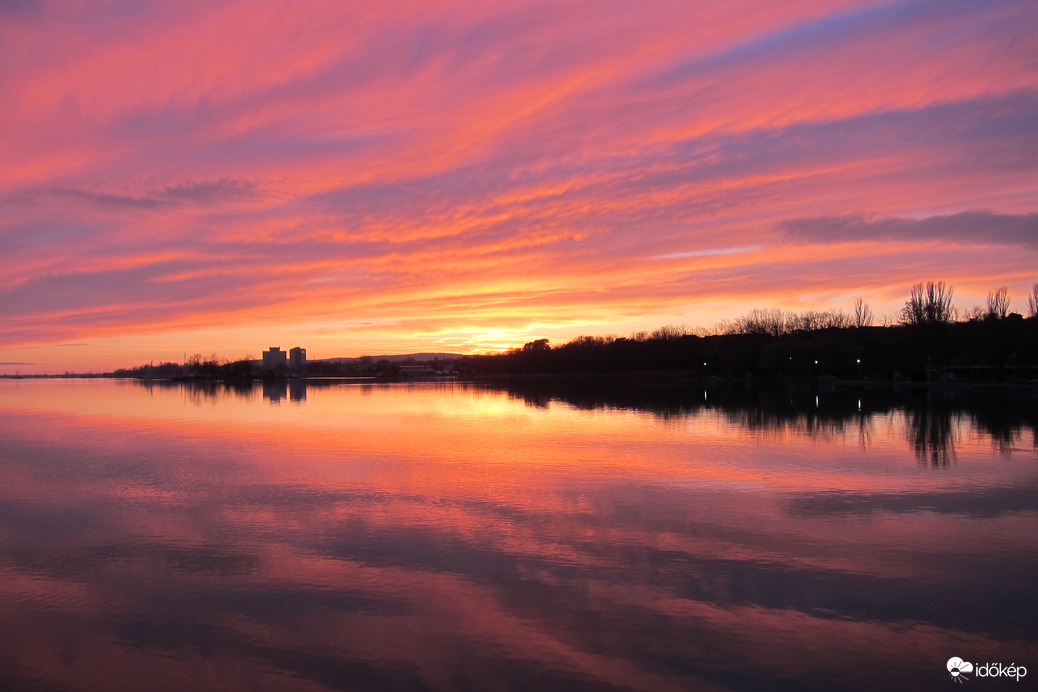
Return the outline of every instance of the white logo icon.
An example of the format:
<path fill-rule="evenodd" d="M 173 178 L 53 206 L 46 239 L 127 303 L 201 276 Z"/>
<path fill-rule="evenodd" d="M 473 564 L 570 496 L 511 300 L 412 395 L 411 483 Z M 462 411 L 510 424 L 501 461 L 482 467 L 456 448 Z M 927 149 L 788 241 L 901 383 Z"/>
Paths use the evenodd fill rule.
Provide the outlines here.
<path fill-rule="evenodd" d="M 951 657 L 947 663 L 947 668 L 951 676 L 952 680 L 960 683 L 964 680 L 969 680 L 963 673 L 972 673 L 974 669 L 973 664 L 958 657 Z"/>

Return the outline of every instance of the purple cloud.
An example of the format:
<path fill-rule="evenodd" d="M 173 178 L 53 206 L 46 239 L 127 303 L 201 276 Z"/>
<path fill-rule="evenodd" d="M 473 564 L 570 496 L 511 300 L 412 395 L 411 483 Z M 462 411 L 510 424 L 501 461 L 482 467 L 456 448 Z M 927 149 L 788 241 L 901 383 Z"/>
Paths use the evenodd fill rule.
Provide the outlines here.
<path fill-rule="evenodd" d="M 1016 245 L 1038 250 L 1038 214 L 999 214 L 988 211 L 970 211 L 957 214 L 919 218 L 870 218 L 860 215 L 847 215 L 783 220 L 776 225 L 777 229 L 795 240 L 817 243 L 878 241 L 906 241 L 933 240 L 972 245 Z"/>

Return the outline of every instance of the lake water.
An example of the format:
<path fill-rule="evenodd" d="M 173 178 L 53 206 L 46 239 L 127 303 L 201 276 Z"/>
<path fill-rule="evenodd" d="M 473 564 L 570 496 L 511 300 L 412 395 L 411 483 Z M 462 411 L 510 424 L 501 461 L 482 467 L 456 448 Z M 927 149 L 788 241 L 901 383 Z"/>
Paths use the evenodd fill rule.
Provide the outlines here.
<path fill-rule="evenodd" d="M 4 380 L 0 382 L 0 690 L 162 690 L 798 690 L 950 689 L 949 658 L 1027 667 L 1023 681 L 963 674 L 972 689 L 1025 689 L 1038 680 L 1038 406 L 1033 392 L 694 390 L 658 393 L 569 382 L 522 382 L 502 387 L 461 383 L 292 382 L 243 389 L 201 388 L 105 380 Z"/>

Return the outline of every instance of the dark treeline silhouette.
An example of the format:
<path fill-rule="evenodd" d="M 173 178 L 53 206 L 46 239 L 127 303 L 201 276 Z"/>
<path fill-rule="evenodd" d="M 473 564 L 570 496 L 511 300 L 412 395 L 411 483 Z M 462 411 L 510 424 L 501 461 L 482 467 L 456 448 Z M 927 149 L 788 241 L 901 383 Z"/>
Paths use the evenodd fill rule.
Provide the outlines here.
<path fill-rule="evenodd" d="M 828 327 L 779 333 L 737 332 L 701 336 L 673 330 L 654 335 L 625 338 L 583 336 L 559 346 L 551 346 L 545 338 L 502 354 L 470 356 L 428 363 L 431 372 L 476 375 L 524 374 L 612 374 L 636 372 L 665 372 L 676 378 L 742 378 L 748 376 L 778 378 L 828 378 L 862 380 L 993 382 L 1038 380 L 1038 319 L 1010 313 L 1005 317 L 986 317 L 962 322 L 903 324 L 885 327 Z M 259 365 L 248 359 L 224 362 L 212 358 L 182 363 L 164 363 L 114 371 L 113 376 L 146 379 L 185 379 L 226 381 L 250 381 L 262 375 Z M 311 377 L 400 377 L 408 364 L 384 360 L 367 362 L 308 362 L 307 375 Z"/>
<path fill-rule="evenodd" d="M 872 327 L 873 315 L 868 306 L 859 300 L 852 316 L 837 310 L 798 313 L 763 309 L 719 326 L 714 334 L 694 334 L 675 326 L 625 338 L 583 336 L 553 348 L 544 338 L 503 354 L 469 357 L 465 365 L 476 374 L 571 374 L 669 370 L 700 378 L 779 377 L 861 379 L 930 382 L 937 381 L 1003 381 L 1038 378 L 1038 318 L 1032 308 L 1030 317 L 1009 311 L 1009 295 L 1003 288 L 989 294 L 987 309 L 975 308 L 956 319 L 951 288 L 941 281 L 916 284 L 895 325 Z"/>
<path fill-rule="evenodd" d="M 248 357 L 233 361 L 222 360 L 213 355 L 206 358 L 196 354 L 182 363 L 164 362 L 117 370 L 110 374 L 115 377 L 122 377 L 144 379 L 162 379 L 175 380 L 186 379 L 203 381 L 250 382 L 258 375 L 260 370 L 255 361 Z"/>
<path fill-rule="evenodd" d="M 153 380 L 182 380 L 233 383 L 247 383 L 260 378 L 276 378 L 285 376 L 264 372 L 260 362 L 247 357 L 232 361 L 221 360 L 214 356 L 206 358 L 196 355 L 181 363 L 166 362 L 116 370 L 109 376 Z M 336 360 L 313 360 L 306 363 L 306 376 L 310 378 L 330 377 L 334 378 L 355 377 L 374 377 L 388 379 L 398 378 L 405 375 L 408 366 L 418 364 L 414 359 L 393 362 L 387 359 L 362 358 L 344 362 Z M 437 359 L 423 363 L 432 374 L 457 373 L 461 359 L 460 355 L 456 360 Z"/>
<path fill-rule="evenodd" d="M 890 327 L 832 328 L 778 335 L 756 334 L 683 335 L 679 337 L 641 340 L 628 338 L 582 337 L 557 347 L 529 345 L 503 354 L 470 357 L 465 360 L 466 368 L 477 374 L 510 374 L 610 373 L 669 370 L 695 373 L 702 377 L 740 378 L 747 374 L 769 377 L 822 377 L 919 381 L 1000 381 L 1035 378 L 1038 373 L 1038 320 L 1011 315 L 1003 319 L 940 325 L 899 325 Z"/>

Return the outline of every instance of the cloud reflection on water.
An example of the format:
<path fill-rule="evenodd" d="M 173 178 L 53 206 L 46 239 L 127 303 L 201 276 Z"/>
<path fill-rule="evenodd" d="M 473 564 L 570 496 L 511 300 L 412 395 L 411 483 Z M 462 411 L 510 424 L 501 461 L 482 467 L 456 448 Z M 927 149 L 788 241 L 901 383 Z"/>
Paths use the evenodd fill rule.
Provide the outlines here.
<path fill-rule="evenodd" d="M 553 394 L 548 407 L 531 409 L 501 390 L 411 386 L 309 388 L 305 406 L 274 409 L 256 392 L 217 392 L 199 404 L 178 388 L 122 388 L 109 383 L 93 394 L 111 394 L 92 412 L 82 411 L 82 391 L 4 398 L 0 426 L 0 563 L 3 571 L 0 679 L 8 688 L 107 689 L 115 683 L 143 688 L 159 679 L 175 687 L 314 689 L 754 689 L 790 684 L 802 689 L 872 689 L 878 684 L 926 686 L 948 651 L 991 650 L 1020 662 L 1034 649 L 1035 487 L 1033 459 L 997 456 L 960 415 L 952 419 L 958 454 L 946 474 L 914 462 L 908 414 L 893 406 L 869 412 L 874 444 L 865 451 L 856 444 L 857 405 L 845 429 L 824 413 L 750 411 L 721 401 L 691 408 L 682 419 L 670 403 L 661 418 L 619 405 L 578 407 Z M 160 399 L 153 416 L 139 414 L 149 396 Z M 854 672 L 883 661 L 867 682 Z"/>

